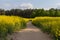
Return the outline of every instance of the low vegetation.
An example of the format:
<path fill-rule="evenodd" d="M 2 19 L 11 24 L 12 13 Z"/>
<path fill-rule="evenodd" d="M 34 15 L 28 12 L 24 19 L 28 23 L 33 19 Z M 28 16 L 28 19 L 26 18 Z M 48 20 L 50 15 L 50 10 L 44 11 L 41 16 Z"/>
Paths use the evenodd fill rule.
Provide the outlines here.
<path fill-rule="evenodd" d="M 60 40 L 60 17 L 37 17 L 31 22 L 39 28 L 41 28 L 41 30 L 50 34 L 51 34 L 51 37 L 52 35 L 55 39 L 53 40 Z"/>
<path fill-rule="evenodd" d="M 7 35 L 8 34 L 12 34 L 14 32 L 21 30 L 21 29 L 26 27 L 26 23 L 25 20 L 17 16 L 2 16 L 1 14 L 0 19 L 0 38 L 1 40 L 5 40 L 5 38 Z"/>
<path fill-rule="evenodd" d="M 26 23 L 33 20 L 35 18 L 22 18 L 24 19 Z"/>

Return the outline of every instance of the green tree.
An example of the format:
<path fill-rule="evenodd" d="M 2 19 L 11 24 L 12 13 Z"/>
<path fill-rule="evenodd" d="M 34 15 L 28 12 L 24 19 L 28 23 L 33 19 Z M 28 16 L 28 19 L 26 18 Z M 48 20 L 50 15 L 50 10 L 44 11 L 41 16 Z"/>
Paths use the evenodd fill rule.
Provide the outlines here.
<path fill-rule="evenodd" d="M 52 7 L 49 11 L 49 15 L 52 16 L 56 15 L 55 14 L 55 9 L 53 8 Z"/>

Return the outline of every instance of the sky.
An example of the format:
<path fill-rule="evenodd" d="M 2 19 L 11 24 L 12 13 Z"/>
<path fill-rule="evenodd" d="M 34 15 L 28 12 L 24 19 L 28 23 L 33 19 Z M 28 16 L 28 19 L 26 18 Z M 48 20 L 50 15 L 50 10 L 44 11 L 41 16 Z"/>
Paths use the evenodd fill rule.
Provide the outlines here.
<path fill-rule="evenodd" d="M 30 9 L 31 7 L 31 9 L 35 8 L 39 9 L 40 8 L 48 9 L 53 8 L 60 8 L 60 0 L 0 0 L 0 8 L 3 9 L 9 10 L 10 9 L 17 9 L 15 8 L 20 9 Z"/>

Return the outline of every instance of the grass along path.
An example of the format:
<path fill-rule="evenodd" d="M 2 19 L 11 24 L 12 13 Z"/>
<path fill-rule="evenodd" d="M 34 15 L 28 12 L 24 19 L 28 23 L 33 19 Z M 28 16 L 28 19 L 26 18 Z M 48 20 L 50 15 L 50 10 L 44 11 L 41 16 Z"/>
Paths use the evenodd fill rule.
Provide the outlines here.
<path fill-rule="evenodd" d="M 20 31 L 12 34 L 13 35 L 8 35 L 8 39 L 12 40 L 52 40 L 52 38 L 48 37 L 50 36 L 44 33 L 39 29 L 34 26 L 33 26 L 31 22 L 28 22 L 27 24 L 27 28 Z M 10 39 L 10 38 L 11 38 L 12 39 Z"/>

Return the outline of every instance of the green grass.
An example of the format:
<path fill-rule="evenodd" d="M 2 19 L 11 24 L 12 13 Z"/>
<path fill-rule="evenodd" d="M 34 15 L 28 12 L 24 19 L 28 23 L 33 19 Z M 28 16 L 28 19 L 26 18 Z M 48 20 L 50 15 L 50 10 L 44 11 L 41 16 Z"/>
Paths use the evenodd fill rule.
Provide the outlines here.
<path fill-rule="evenodd" d="M 60 17 L 37 17 L 31 22 L 43 31 L 43 32 L 47 32 L 47 33 L 51 34 L 52 37 L 52 34 L 55 39 L 53 40 L 60 40 Z"/>

